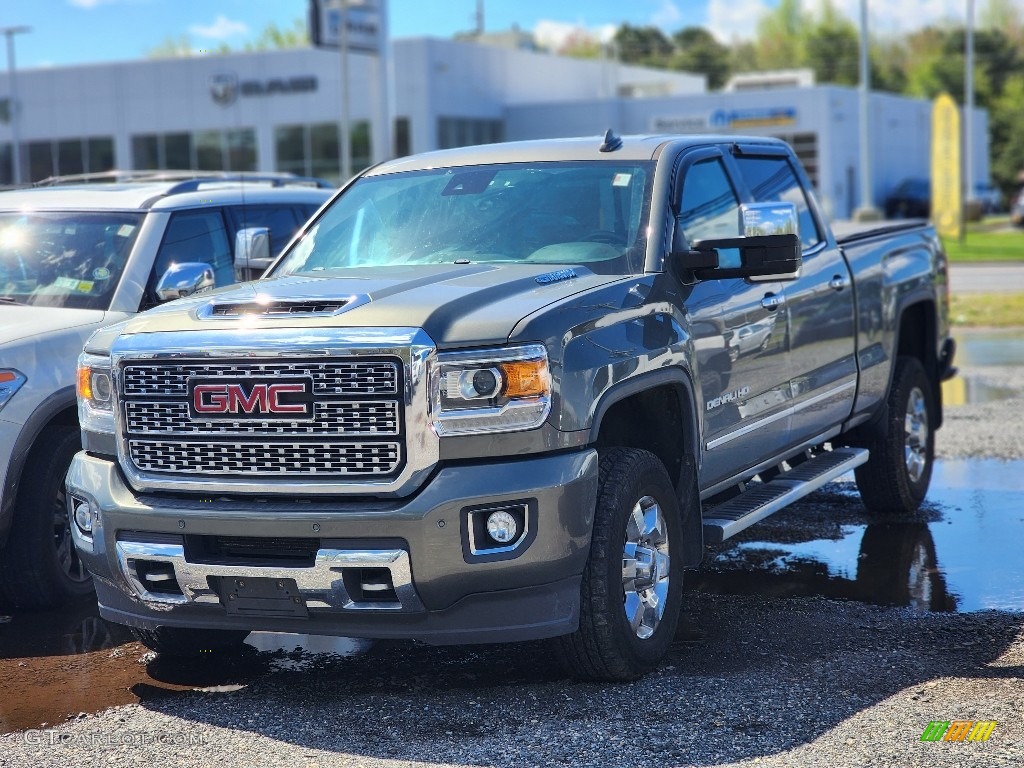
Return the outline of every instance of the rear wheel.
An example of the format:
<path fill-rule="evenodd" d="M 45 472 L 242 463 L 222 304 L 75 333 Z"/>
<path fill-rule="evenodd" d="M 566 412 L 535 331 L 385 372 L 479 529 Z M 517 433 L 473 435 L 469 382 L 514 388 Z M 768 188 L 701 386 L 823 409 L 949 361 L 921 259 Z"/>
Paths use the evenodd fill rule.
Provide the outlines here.
<path fill-rule="evenodd" d="M 616 448 L 603 453 L 600 462 L 600 484 L 589 560 L 583 575 L 580 626 L 575 633 L 555 640 L 564 665 L 575 678 L 599 681 L 623 681 L 635 679 L 653 668 L 665 657 L 679 621 L 682 584 L 682 531 L 678 499 L 662 463 L 650 452 L 638 449 Z"/>
<path fill-rule="evenodd" d="M 76 427 L 61 426 L 50 428 L 41 435 L 31 453 L 23 473 L 15 502 L 12 526 L 6 546 L 0 554 L 0 601 L 15 607 L 50 607 L 88 594 L 94 591 L 91 576 L 80 559 L 72 541 L 65 486 L 65 479 L 73 457 L 80 449 L 80 430 Z"/>
<path fill-rule="evenodd" d="M 131 628 L 132 634 L 146 647 L 163 655 L 179 657 L 193 657 L 229 653 L 240 649 L 249 633 L 245 630 L 214 630 L 161 626 L 154 629 Z"/>
<path fill-rule="evenodd" d="M 889 421 L 885 437 L 869 445 L 870 456 L 868 461 L 856 469 L 855 474 L 858 487 L 865 505 L 870 512 L 881 514 L 909 513 L 915 511 L 924 499 L 930 483 L 934 458 L 934 432 L 931 425 L 935 409 L 933 390 L 921 363 L 917 358 L 899 357 L 888 399 Z"/>

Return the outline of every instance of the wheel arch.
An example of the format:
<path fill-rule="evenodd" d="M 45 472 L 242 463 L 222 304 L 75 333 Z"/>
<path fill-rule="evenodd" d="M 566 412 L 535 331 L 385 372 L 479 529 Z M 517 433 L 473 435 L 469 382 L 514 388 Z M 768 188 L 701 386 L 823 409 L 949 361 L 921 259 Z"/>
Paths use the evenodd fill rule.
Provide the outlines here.
<path fill-rule="evenodd" d="M 0 550 L 6 545 L 13 519 L 13 510 L 26 464 L 41 435 L 52 427 L 78 427 L 77 406 L 74 387 L 65 387 L 47 397 L 30 416 L 21 429 L 15 441 L 14 448 L 4 481 L 0 505 Z"/>
<path fill-rule="evenodd" d="M 684 566 L 691 567 L 699 563 L 703 555 L 703 532 L 697 475 L 699 463 L 699 425 L 693 383 L 684 369 L 676 368 L 648 372 L 619 383 L 607 391 L 598 403 L 591 427 L 590 443 L 599 450 L 615 447 L 639 448 L 651 452 L 662 462 L 675 488 L 683 515 L 684 536 L 686 543 L 683 554 Z"/>

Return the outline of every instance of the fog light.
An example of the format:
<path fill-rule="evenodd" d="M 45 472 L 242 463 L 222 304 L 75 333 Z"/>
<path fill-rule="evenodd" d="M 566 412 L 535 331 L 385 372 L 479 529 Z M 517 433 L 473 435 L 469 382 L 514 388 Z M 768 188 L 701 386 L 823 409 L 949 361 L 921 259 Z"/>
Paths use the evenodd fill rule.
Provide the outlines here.
<path fill-rule="evenodd" d="M 487 533 L 496 543 L 505 544 L 512 542 L 518 536 L 518 525 L 514 516 L 508 512 L 504 511 L 497 511 L 492 513 L 487 517 L 486 524 Z"/>
<path fill-rule="evenodd" d="M 79 502 L 75 504 L 74 515 L 75 522 L 82 533 L 91 534 L 93 526 L 91 511 L 89 505 L 84 502 Z"/>

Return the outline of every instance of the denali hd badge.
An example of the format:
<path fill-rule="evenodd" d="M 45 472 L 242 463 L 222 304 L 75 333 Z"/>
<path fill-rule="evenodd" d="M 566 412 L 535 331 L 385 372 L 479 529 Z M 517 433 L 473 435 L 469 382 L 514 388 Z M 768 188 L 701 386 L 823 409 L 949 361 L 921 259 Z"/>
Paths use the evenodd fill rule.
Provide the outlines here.
<path fill-rule="evenodd" d="M 312 378 L 306 377 L 269 380 L 264 379 L 248 379 L 226 380 L 222 378 L 189 378 L 189 417 L 194 420 L 230 419 L 234 420 L 247 419 L 269 420 L 276 419 L 293 421 L 311 419 L 313 414 L 312 391 Z"/>

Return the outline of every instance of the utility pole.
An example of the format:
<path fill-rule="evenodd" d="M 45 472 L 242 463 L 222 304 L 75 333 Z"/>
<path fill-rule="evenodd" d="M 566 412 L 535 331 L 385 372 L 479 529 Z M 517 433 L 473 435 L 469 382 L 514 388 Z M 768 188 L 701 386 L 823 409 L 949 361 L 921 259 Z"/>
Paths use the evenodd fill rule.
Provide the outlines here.
<path fill-rule="evenodd" d="M 348 44 L 349 10 L 349 0 L 341 0 L 340 7 L 339 47 L 341 66 L 341 143 L 340 151 L 341 169 L 340 185 L 346 184 L 352 175 L 349 88 L 349 48 Z"/>
<path fill-rule="evenodd" d="M 22 182 L 19 122 L 20 118 L 20 104 L 17 92 L 14 35 L 31 31 L 31 27 L 25 26 L 0 27 L 0 31 L 6 36 L 9 80 L 10 86 L 10 111 L 12 146 L 12 174 L 14 184 L 19 186 Z"/>

